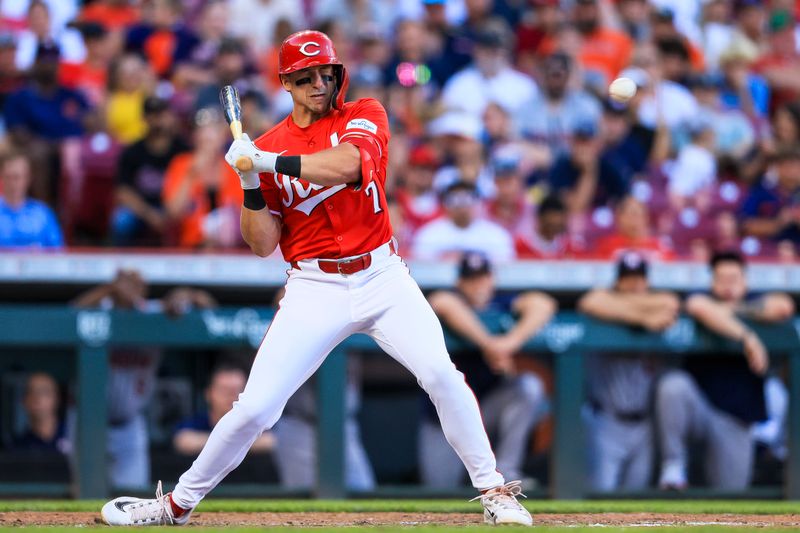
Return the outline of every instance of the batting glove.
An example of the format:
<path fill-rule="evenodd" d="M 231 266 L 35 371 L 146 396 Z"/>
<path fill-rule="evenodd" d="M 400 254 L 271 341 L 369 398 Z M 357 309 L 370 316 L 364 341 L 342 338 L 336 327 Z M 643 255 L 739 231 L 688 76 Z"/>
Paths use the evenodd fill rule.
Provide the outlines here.
<path fill-rule="evenodd" d="M 252 172 L 259 173 L 264 172 L 275 173 L 275 164 L 278 154 L 260 150 L 256 147 L 247 134 L 243 134 L 242 139 L 234 140 L 229 148 L 225 156 L 225 160 L 232 168 L 236 169 L 235 162 L 242 157 L 247 157 L 252 161 L 253 165 Z"/>

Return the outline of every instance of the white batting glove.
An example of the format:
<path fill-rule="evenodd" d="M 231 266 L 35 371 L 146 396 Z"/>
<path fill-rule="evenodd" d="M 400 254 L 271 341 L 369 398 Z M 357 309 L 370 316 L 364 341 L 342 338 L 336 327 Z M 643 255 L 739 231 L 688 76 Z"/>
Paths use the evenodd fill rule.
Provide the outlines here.
<path fill-rule="evenodd" d="M 253 163 L 253 167 L 252 172 L 260 173 L 263 172 L 275 173 L 275 164 L 278 154 L 260 150 L 256 147 L 247 134 L 243 134 L 241 139 L 233 141 L 225 156 L 225 160 L 231 167 L 235 169 L 235 162 L 242 157 L 248 157 Z"/>

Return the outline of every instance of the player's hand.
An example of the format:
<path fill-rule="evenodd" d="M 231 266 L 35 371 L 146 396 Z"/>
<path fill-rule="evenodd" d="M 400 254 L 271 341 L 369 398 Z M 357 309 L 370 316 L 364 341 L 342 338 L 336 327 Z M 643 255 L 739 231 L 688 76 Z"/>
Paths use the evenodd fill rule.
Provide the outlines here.
<path fill-rule="evenodd" d="M 266 172 L 275 173 L 275 164 L 278 154 L 259 150 L 250 139 L 247 134 L 243 134 L 242 138 L 233 141 L 225 156 L 225 160 L 230 166 L 236 170 L 235 164 L 237 160 L 243 157 L 249 158 L 253 162 L 253 167 L 252 171 L 256 173 Z"/>
<path fill-rule="evenodd" d="M 750 368 L 752 372 L 760 376 L 765 374 L 769 365 L 769 358 L 766 349 L 758 336 L 750 330 L 745 335 L 743 341 L 744 352 Z"/>

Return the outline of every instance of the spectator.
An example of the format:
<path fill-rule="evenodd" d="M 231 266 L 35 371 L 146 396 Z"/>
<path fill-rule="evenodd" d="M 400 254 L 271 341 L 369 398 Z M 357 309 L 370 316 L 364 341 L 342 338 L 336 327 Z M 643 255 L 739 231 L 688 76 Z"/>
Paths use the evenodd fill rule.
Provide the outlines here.
<path fill-rule="evenodd" d="M 233 36 L 244 39 L 259 57 L 275 40 L 274 35 L 277 23 L 283 20 L 289 20 L 293 30 L 301 28 L 304 24 L 302 5 L 295 0 L 273 0 L 266 3 L 261 0 L 230 0 L 229 7 L 228 29 Z"/>
<path fill-rule="evenodd" d="M 106 103 L 107 79 L 107 73 L 113 57 L 114 51 L 107 31 L 102 25 L 94 23 L 86 23 L 81 26 L 81 31 L 86 47 L 86 56 L 83 62 L 68 62 L 62 64 L 59 73 L 59 80 L 64 87 L 79 91 L 85 97 L 92 107 L 101 107 Z"/>
<path fill-rule="evenodd" d="M 523 72 L 531 76 L 536 74 L 539 60 L 547 51 L 554 48 L 557 34 L 564 21 L 564 13 L 560 8 L 558 0 L 531 0 L 529 4 L 529 11 L 523 14 L 520 22 L 516 28 L 515 50 L 516 66 Z"/>
<path fill-rule="evenodd" d="M 615 232 L 600 238 L 596 246 L 596 253 L 598 257 L 606 259 L 613 259 L 621 252 L 627 250 L 638 250 L 651 260 L 660 259 L 670 259 L 673 255 L 671 248 L 665 244 L 659 236 L 652 235 L 647 207 L 638 200 L 632 196 L 627 196 L 617 203 L 614 214 L 615 226 Z"/>
<path fill-rule="evenodd" d="M 600 19 L 600 12 L 597 0 L 578 0 L 573 7 L 572 20 L 581 37 L 579 56 L 580 62 L 590 80 L 590 85 L 605 88 L 629 64 L 633 45 L 629 37 L 621 32 L 603 25 Z"/>
<path fill-rule="evenodd" d="M 163 352 L 158 348 L 145 347 L 133 348 L 116 347 L 111 349 L 106 401 L 108 405 L 108 417 L 107 451 L 109 462 L 108 474 L 113 486 L 142 488 L 150 484 L 149 436 L 145 412 L 155 390 L 156 376 Z M 105 310 L 119 309 L 150 313 L 166 313 L 172 316 L 180 315 L 194 308 L 207 308 L 216 306 L 214 299 L 204 291 L 181 287 L 173 289 L 161 299 L 148 299 L 149 287 L 137 270 L 120 270 L 111 282 L 91 289 L 77 296 L 70 304 L 76 308 L 97 308 Z"/>
<path fill-rule="evenodd" d="M 475 186 L 477 191 L 481 198 L 492 198 L 495 193 L 494 176 L 486 164 L 483 150 L 481 148 L 482 124 L 479 118 L 467 113 L 459 111 L 446 113 L 429 122 L 428 131 L 433 137 L 434 144 L 440 148 L 445 158 L 451 163 L 442 167 L 435 173 L 433 185 L 435 190 L 440 193 L 455 182 L 465 181 Z"/>
<path fill-rule="evenodd" d="M 511 45 L 510 31 L 501 20 L 493 20 L 486 23 L 485 27 L 476 35 L 473 53 L 473 64 L 453 75 L 444 86 L 442 93 L 442 103 L 446 108 L 454 110 L 458 109 L 480 118 L 490 102 L 498 103 L 511 113 L 515 114 L 522 109 L 522 105 L 534 97 L 538 90 L 534 81 L 529 77 L 512 69 L 508 57 Z"/>
<path fill-rule="evenodd" d="M 644 0 L 621 0 L 617 5 L 618 10 L 619 22 L 622 28 L 635 45 L 644 42 L 650 37 L 650 26 L 648 18 L 648 14 L 650 10 L 649 4 Z"/>
<path fill-rule="evenodd" d="M 650 404 L 654 388 L 656 369 L 651 352 L 617 354 L 604 352 L 591 355 L 587 362 L 589 412 L 587 416 L 591 456 L 590 477 L 593 489 L 598 491 L 629 490 L 643 490 L 649 485 L 653 465 L 654 441 Z M 675 322 L 680 305 L 676 294 L 651 290 L 647 278 L 648 265 L 645 257 L 636 252 L 626 252 L 619 258 L 616 268 L 616 280 L 612 289 L 593 289 L 578 300 L 578 309 L 592 317 L 657 332 L 665 330 Z"/>
<path fill-rule="evenodd" d="M 93 23 L 100 24 L 108 31 L 109 46 L 114 52 L 114 56 L 121 54 L 124 49 L 126 32 L 128 28 L 133 26 L 140 21 L 140 14 L 138 6 L 133 4 L 127 0 L 96 0 L 83 6 L 78 21 L 82 23 Z"/>
<path fill-rule="evenodd" d="M 696 72 L 705 71 L 705 59 L 702 50 L 694 45 L 692 41 L 675 26 L 675 14 L 672 7 L 664 6 L 654 9 L 652 16 L 651 33 L 650 37 L 660 48 L 665 45 L 673 51 L 678 57 L 672 57 L 677 60 L 680 56 L 682 62 L 689 62 L 684 67 Z"/>
<path fill-rule="evenodd" d="M 112 237 L 116 245 L 159 245 L 163 243 L 168 229 L 167 217 L 162 204 L 162 191 L 164 183 L 164 175 L 169 164 L 176 155 L 188 151 L 188 147 L 176 133 L 176 119 L 167 101 L 157 97 L 148 97 L 143 104 L 143 112 L 148 127 L 146 137 L 128 147 L 120 155 L 117 191 L 117 207 L 113 215 L 112 226 Z"/>
<path fill-rule="evenodd" d="M 111 64 L 109 76 L 109 92 L 105 110 L 109 131 L 116 140 L 126 145 L 140 140 L 146 133 L 148 129 L 144 114 L 144 102 L 146 98 L 152 91 L 155 79 L 147 64 L 139 56 L 132 54 L 127 54 L 121 56 Z"/>
<path fill-rule="evenodd" d="M 423 226 L 416 235 L 412 250 L 414 258 L 422 260 L 432 260 L 452 258 L 466 251 L 475 251 L 483 253 L 494 262 L 505 262 L 514 259 L 513 239 L 505 229 L 494 223 L 477 217 L 479 200 L 475 186 L 464 182 L 457 182 L 446 189 L 442 196 L 442 201 L 446 215 Z"/>
<path fill-rule="evenodd" d="M 692 66 L 690 62 L 690 53 L 686 44 L 681 38 L 669 37 L 655 41 L 658 52 L 659 62 L 661 73 L 663 79 L 686 87 L 692 74 Z"/>
<path fill-rule="evenodd" d="M 756 137 L 751 120 L 741 109 L 724 104 L 721 91 L 725 82 L 720 76 L 706 74 L 692 78 L 691 87 L 700 107 L 699 121 L 706 122 L 713 133 L 714 140 L 708 149 L 723 157 L 742 159 L 752 151 Z"/>
<path fill-rule="evenodd" d="M 28 193 L 31 183 L 31 168 L 28 158 L 19 152 L 11 152 L 0 160 L 0 175 L 2 186 L 0 200 L 0 248 L 25 247 L 60 248 L 64 244 L 61 229 L 54 213 L 50 207 L 40 201 L 29 198 Z"/>
<path fill-rule="evenodd" d="M 55 452 L 67 455 L 71 452 L 71 444 L 67 437 L 66 426 L 60 412 L 60 394 L 58 385 L 54 378 L 46 373 L 38 372 L 30 375 L 27 381 L 23 401 L 23 407 L 27 421 L 27 428 L 24 433 L 13 439 L 12 448 L 16 450 L 30 452 Z"/>
<path fill-rule="evenodd" d="M 243 42 L 227 37 L 220 42 L 213 60 L 213 71 L 210 81 L 198 89 L 194 104 L 195 110 L 211 107 L 218 107 L 220 90 L 226 85 L 233 85 L 242 93 L 256 89 L 258 85 L 253 75 L 253 68 L 248 59 Z"/>
<path fill-rule="evenodd" d="M 32 0 L 28 6 L 27 23 L 28 28 L 20 34 L 16 52 L 15 62 L 18 69 L 22 71 L 27 71 L 33 66 L 37 56 L 37 50 L 43 46 L 51 46 L 61 51 L 61 59 L 68 63 L 80 63 L 84 61 L 86 54 L 83 40 L 77 30 L 67 27 L 58 27 L 51 23 L 50 9 L 46 3 L 40 0 Z"/>
<path fill-rule="evenodd" d="M 530 197 L 526 190 L 525 177 L 521 170 L 522 158 L 520 151 L 511 146 L 505 146 L 496 150 L 492 157 L 491 164 L 495 179 L 496 189 L 495 197 L 487 202 L 487 218 L 506 229 L 514 239 L 522 237 L 532 237 L 532 232 L 534 225 L 534 206 Z"/>
<path fill-rule="evenodd" d="M 541 292 L 529 292 L 510 297 L 496 295 L 491 263 L 483 254 L 468 252 L 461 257 L 455 291 L 437 291 L 428 296 L 431 306 L 447 328 L 470 343 L 463 348 L 450 353 L 453 361 L 478 399 L 487 432 L 495 436 L 494 447 L 497 451 L 497 468 L 507 476 L 522 479 L 522 468 L 532 428 L 543 413 L 545 394 L 543 382 L 537 374 L 517 368 L 515 357 L 526 342 L 543 328 L 556 312 L 556 301 Z M 433 405 L 426 401 L 426 410 L 419 436 L 421 475 L 423 484 L 437 488 L 450 488 L 461 483 L 465 471 L 454 452 L 450 449 L 438 424 Z M 490 311 L 512 314 L 517 318 L 514 325 L 508 332 L 491 334 L 479 316 Z"/>
<path fill-rule="evenodd" d="M 720 97 L 724 106 L 742 111 L 753 121 L 764 120 L 769 114 L 770 87 L 765 79 L 751 71 L 751 67 L 758 56 L 758 49 L 748 46 L 741 40 L 722 51 L 719 59 L 720 67 L 723 77 Z"/>
<path fill-rule="evenodd" d="M 538 206 L 531 237 L 518 236 L 515 241 L 516 254 L 519 259 L 566 259 L 578 257 L 584 252 L 584 246 L 567 233 L 568 214 L 565 205 L 557 195 L 549 195 Z"/>
<path fill-rule="evenodd" d="M 794 149 L 780 152 L 776 157 L 775 168 L 776 179 L 773 185 L 766 178 L 752 188 L 741 208 L 740 217 L 745 235 L 777 241 L 790 241 L 794 247 L 800 246 L 800 151 Z"/>
<path fill-rule="evenodd" d="M 769 366 L 768 354 L 760 338 L 741 319 L 775 323 L 785 320 L 794 315 L 794 304 L 787 295 L 780 293 L 757 295 L 748 293 L 744 260 L 736 253 L 718 253 L 711 260 L 712 279 L 710 293 L 690 296 L 686 303 L 686 311 L 698 322 L 721 337 L 739 343 L 745 358 L 736 357 L 729 353 L 687 357 L 684 369 L 669 372 L 658 382 L 655 404 L 662 461 L 659 486 L 666 489 L 682 489 L 687 488 L 688 438 L 703 440 L 707 448 L 704 463 L 707 482 L 716 490 L 743 490 L 749 485 L 753 460 L 753 438 L 750 430 L 753 423 L 766 419 L 764 376 Z"/>
<path fill-rule="evenodd" d="M 201 11 L 197 29 L 199 42 L 194 48 L 188 60 L 177 66 L 173 82 L 180 91 L 194 91 L 196 88 L 213 82 L 213 68 L 215 59 L 219 53 L 221 45 L 225 40 L 227 32 L 229 8 L 226 1 L 220 0 L 204 1 Z"/>
<path fill-rule="evenodd" d="M 182 21 L 182 0 L 151 0 L 148 9 L 142 11 L 142 21 L 128 29 L 125 47 L 126 51 L 137 53 L 146 59 L 155 74 L 162 79 L 169 79 L 178 64 L 189 60 L 199 41 L 197 37 Z M 255 20 L 250 16 L 249 21 Z"/>
<path fill-rule="evenodd" d="M 41 44 L 36 52 L 36 59 L 31 71 L 29 84 L 7 97 L 4 109 L 5 124 L 13 144 L 24 148 L 32 159 L 35 180 L 33 184 L 34 196 L 55 204 L 58 189 L 57 178 L 61 170 L 75 169 L 78 165 L 79 149 L 77 139 L 83 132 L 83 120 L 88 108 L 87 100 L 78 92 L 61 86 L 57 79 L 59 50 L 51 44 Z"/>
<path fill-rule="evenodd" d="M 16 39 L 11 33 L 0 33 L 0 106 L 4 107 L 7 97 L 20 89 L 25 85 L 26 79 L 25 73 L 18 70 L 15 63 Z"/>
<path fill-rule="evenodd" d="M 598 131 L 596 126 L 590 123 L 586 123 L 577 127 L 573 134 L 569 152 L 558 157 L 550 170 L 549 183 L 551 190 L 560 194 L 571 215 L 582 216 L 594 207 L 605 205 L 624 196 L 629 191 L 631 176 L 622 175 L 620 171 L 625 169 L 617 167 L 612 161 L 600 157 L 604 142 L 603 132 Z"/>
<path fill-rule="evenodd" d="M 244 388 L 246 381 L 246 374 L 241 368 L 233 366 L 219 366 L 212 371 L 205 393 L 205 398 L 208 410 L 179 423 L 173 438 L 173 447 L 179 453 L 185 455 L 196 456 L 204 446 L 212 429 L 230 409 Z M 270 432 L 266 432 L 257 438 L 250 449 L 251 453 L 263 453 L 271 451 L 275 444 L 274 436 Z"/>
<path fill-rule="evenodd" d="M 717 168 L 714 150 L 716 139 L 713 125 L 699 116 L 691 128 L 691 142 L 680 150 L 677 159 L 667 171 L 669 179 L 669 191 L 671 203 L 676 210 L 682 209 L 688 205 L 693 205 L 701 212 L 705 212 L 709 205 L 712 188 L 717 182 Z"/>
<path fill-rule="evenodd" d="M 704 5 L 701 31 L 702 35 L 700 42 L 703 48 L 703 52 L 708 70 L 715 71 L 719 66 L 720 57 L 725 49 L 731 45 L 734 31 L 733 23 L 733 4 L 725 0 L 711 0 Z"/>
<path fill-rule="evenodd" d="M 178 226 L 178 246 L 189 248 L 224 248 L 234 246 L 240 242 L 239 229 L 239 212 L 243 199 L 241 186 L 237 175 L 224 161 L 223 152 L 228 142 L 229 131 L 216 108 L 200 110 L 195 116 L 194 151 L 176 155 L 166 168 L 162 195 L 165 211 L 171 222 Z"/>
<path fill-rule="evenodd" d="M 585 91 L 568 87 L 572 71 L 572 60 L 568 55 L 561 53 L 554 53 L 542 61 L 542 91 L 524 106 L 529 112 L 520 115 L 519 120 L 524 135 L 533 140 L 547 144 L 555 155 L 568 151 L 570 141 L 575 131 L 587 124 L 597 126 L 600 118 L 601 108 L 596 99 Z"/>
<path fill-rule="evenodd" d="M 763 76 L 769 83 L 771 90 L 770 109 L 773 110 L 785 104 L 795 102 L 800 94 L 800 82 L 797 72 L 800 67 L 800 53 L 798 53 L 795 32 L 795 19 L 793 14 L 784 10 L 777 10 L 771 14 L 769 22 L 769 48 L 753 66 L 755 72 Z"/>
<path fill-rule="evenodd" d="M 396 234 L 402 236 L 401 243 L 411 242 L 418 229 L 443 215 L 444 213 L 437 194 L 432 188 L 434 172 L 439 162 L 439 158 L 432 146 L 424 144 L 412 148 L 409 155 L 407 169 L 403 176 L 402 183 L 395 192 L 395 199 L 399 208 L 400 224 L 393 224 Z"/>

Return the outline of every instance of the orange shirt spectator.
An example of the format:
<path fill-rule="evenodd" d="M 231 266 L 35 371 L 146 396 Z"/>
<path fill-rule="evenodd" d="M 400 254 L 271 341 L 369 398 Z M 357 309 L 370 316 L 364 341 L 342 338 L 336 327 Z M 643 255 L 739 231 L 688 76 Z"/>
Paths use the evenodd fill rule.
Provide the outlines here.
<path fill-rule="evenodd" d="M 628 66 L 633 48 L 632 40 L 624 33 L 608 28 L 600 28 L 584 37 L 579 56 L 580 61 L 584 68 L 602 73 L 608 82 L 616 78 L 620 71 Z"/>
<path fill-rule="evenodd" d="M 614 233 L 600 238 L 595 249 L 597 257 L 604 259 L 616 259 L 619 254 L 627 250 L 636 250 L 643 253 L 650 260 L 659 260 L 672 259 L 675 255 L 672 249 L 657 236 L 652 235 L 647 207 L 632 196 L 627 196 L 619 202 L 615 210 L 615 229 Z"/>
<path fill-rule="evenodd" d="M 100 24 L 111 30 L 117 30 L 131 26 L 140 20 L 140 14 L 138 8 L 126 2 L 115 2 L 111 0 L 98 0 L 84 7 L 79 17 L 80 22 L 92 22 Z"/>
<path fill-rule="evenodd" d="M 174 157 L 166 170 L 162 195 L 163 202 L 168 215 L 179 224 L 177 243 L 182 247 L 230 247 L 239 243 L 239 214 L 243 199 L 243 193 L 238 176 L 225 162 L 222 154 L 227 141 L 227 128 L 219 116 L 211 110 L 206 109 L 198 112 L 193 137 L 195 147 L 193 152 L 182 153 Z"/>

